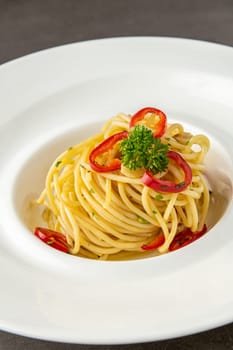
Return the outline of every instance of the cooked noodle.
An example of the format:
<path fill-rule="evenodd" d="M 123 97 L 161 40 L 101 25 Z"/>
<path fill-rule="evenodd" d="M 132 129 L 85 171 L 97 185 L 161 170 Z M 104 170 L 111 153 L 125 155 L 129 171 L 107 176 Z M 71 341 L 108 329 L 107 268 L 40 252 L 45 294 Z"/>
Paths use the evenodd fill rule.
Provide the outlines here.
<path fill-rule="evenodd" d="M 131 174 L 126 171 L 104 172 L 100 173 L 93 171 L 89 163 L 89 154 L 94 147 L 108 137 L 118 132 L 129 129 L 130 116 L 121 113 L 109 120 L 100 133 L 70 148 L 58 156 L 48 171 L 45 188 L 36 202 L 44 207 L 43 218 L 50 229 L 63 233 L 66 237 L 69 247 L 70 254 L 91 258 L 112 260 L 134 258 L 151 254 L 142 250 L 142 246 L 151 242 L 161 229 L 166 241 L 157 249 L 156 254 L 161 254 L 167 252 L 170 244 L 177 233 L 188 227 L 194 232 L 202 228 L 205 222 L 209 204 L 209 190 L 203 174 L 205 158 L 209 148 L 209 139 L 203 135 L 195 135 L 185 132 L 181 124 L 169 124 L 165 133 L 161 138 L 162 142 L 169 144 L 169 148 L 181 154 L 192 169 L 192 182 L 184 191 L 177 193 L 159 193 L 144 185 L 141 180 L 141 175 L 137 176 L 137 172 Z M 176 167 L 173 162 L 169 162 L 167 171 L 161 175 L 163 179 L 171 179 L 176 182 L 181 182 L 184 176 L 182 170 Z"/>

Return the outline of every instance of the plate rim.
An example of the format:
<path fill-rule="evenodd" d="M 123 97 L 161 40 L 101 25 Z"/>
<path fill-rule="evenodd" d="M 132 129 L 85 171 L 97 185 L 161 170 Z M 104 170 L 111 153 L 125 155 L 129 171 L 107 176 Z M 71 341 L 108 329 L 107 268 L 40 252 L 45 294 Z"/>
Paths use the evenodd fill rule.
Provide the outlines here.
<path fill-rule="evenodd" d="M 219 49 L 224 48 L 230 49 L 231 53 L 233 53 L 233 47 L 223 44 L 194 39 L 183 38 L 173 37 L 165 37 L 161 36 L 157 37 L 149 36 L 134 36 L 130 37 L 120 37 L 106 38 L 87 40 L 79 42 L 69 43 L 63 45 L 45 49 L 37 52 L 34 52 L 25 56 L 17 58 L 11 61 L 3 63 L 0 67 L 0 77 L 2 70 L 11 69 L 11 65 L 20 65 L 20 62 L 23 62 L 41 54 L 46 55 L 50 52 L 58 50 L 65 50 L 69 46 L 81 46 L 82 44 L 91 46 L 93 42 L 98 44 L 98 42 L 108 42 L 126 40 L 136 40 L 143 41 L 148 39 L 153 41 L 157 39 L 163 41 L 170 41 L 174 42 L 178 40 L 180 42 L 198 43 L 204 46 L 210 45 Z M 82 343 L 91 344 L 112 344 L 135 343 L 139 341 L 146 341 L 163 340 L 179 336 L 191 334 L 204 331 L 210 328 L 205 328 L 204 325 L 198 329 L 198 328 L 191 333 L 190 334 L 190 330 L 185 333 L 181 331 L 180 334 L 174 334 L 169 337 L 162 337 L 154 340 L 152 333 L 150 338 L 150 340 L 148 336 L 144 339 L 139 340 L 139 338 L 132 339 L 132 338 L 128 340 L 126 336 L 121 342 L 119 338 L 111 341 L 106 335 L 106 338 L 101 340 L 100 339 L 88 338 L 82 340 Z M 58 338 L 51 337 L 47 334 L 46 338 L 42 337 L 31 331 L 29 332 L 17 329 L 17 333 L 22 335 L 40 339 L 52 340 L 62 342 L 62 341 L 69 342 L 69 339 L 59 334 Z M 229 323 L 233 321 L 233 314 L 227 322 L 222 320 L 219 325 L 216 319 L 212 324 L 211 328 L 213 328 Z M 1 326 L 2 329 L 12 333 L 14 333 L 15 326 L 12 328 L 8 326 L 4 327 Z M 75 340 L 75 336 L 70 342 L 79 342 L 79 338 Z M 0 325 L 2 322 L 0 320 Z"/>

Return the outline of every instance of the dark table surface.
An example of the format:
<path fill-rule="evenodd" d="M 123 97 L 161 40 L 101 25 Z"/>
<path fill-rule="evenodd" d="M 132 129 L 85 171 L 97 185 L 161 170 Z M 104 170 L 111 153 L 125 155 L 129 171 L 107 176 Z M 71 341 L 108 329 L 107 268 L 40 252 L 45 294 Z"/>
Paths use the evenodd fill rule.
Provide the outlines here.
<path fill-rule="evenodd" d="M 21 56 L 43 49 L 68 43 L 107 37 L 128 36 L 167 36 L 197 39 L 219 43 L 233 46 L 233 0 L 108 0 L 0 0 L 0 64 Z M 216 329 L 197 334 L 170 340 L 144 344 L 112 345 L 99 346 L 76 344 L 65 344 L 33 339 L 0 331 L 0 350 L 54 349 L 61 350 L 69 349 L 76 350 L 90 350 L 94 349 L 105 350 L 109 349 L 142 350 L 155 349 L 162 350 L 175 349 L 224 350 L 233 349 L 233 323 Z"/>

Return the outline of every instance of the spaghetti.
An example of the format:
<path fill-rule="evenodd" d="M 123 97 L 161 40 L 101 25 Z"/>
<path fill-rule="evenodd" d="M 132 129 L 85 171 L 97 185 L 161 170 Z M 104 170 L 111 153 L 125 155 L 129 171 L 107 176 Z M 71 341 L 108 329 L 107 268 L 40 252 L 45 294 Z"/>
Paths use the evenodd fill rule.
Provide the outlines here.
<path fill-rule="evenodd" d="M 154 109 L 143 109 L 144 113 L 138 117 L 128 115 L 121 113 L 110 119 L 104 126 L 100 133 L 68 149 L 58 156 L 49 169 L 46 180 L 45 187 L 36 203 L 43 206 L 43 219 L 46 223 L 48 230 L 44 229 L 45 236 L 50 231 L 50 238 L 44 239 L 38 235 L 44 230 L 37 227 L 35 234 L 47 243 L 52 245 L 56 239 L 54 231 L 59 232 L 64 239 L 61 244 L 67 244 L 67 250 L 70 254 L 94 259 L 113 260 L 130 259 L 165 253 L 169 251 L 174 238 L 188 229 L 192 241 L 196 234 L 204 231 L 209 204 L 209 190 L 204 175 L 204 166 L 205 158 L 209 148 L 209 139 L 203 135 L 193 135 L 185 131 L 180 123 L 167 124 Z M 155 173 L 144 164 L 135 169 L 131 162 L 128 168 L 123 162 L 121 142 L 127 143 L 130 138 L 130 134 L 139 124 L 143 131 L 152 130 L 154 139 L 159 139 L 161 152 L 166 152 L 166 162 L 164 169 Z M 155 135 L 155 130 L 162 125 Z"/>

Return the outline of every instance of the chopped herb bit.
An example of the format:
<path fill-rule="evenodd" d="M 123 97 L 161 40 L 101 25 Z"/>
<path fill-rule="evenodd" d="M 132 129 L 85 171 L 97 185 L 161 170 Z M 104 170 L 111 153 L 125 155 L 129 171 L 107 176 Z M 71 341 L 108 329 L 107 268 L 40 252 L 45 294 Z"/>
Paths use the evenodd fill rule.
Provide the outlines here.
<path fill-rule="evenodd" d="M 160 194 L 157 194 L 155 197 L 156 200 L 162 200 L 163 198 L 164 197 Z"/>
<path fill-rule="evenodd" d="M 72 150 L 73 148 L 73 146 L 70 146 L 68 149 L 68 151 Z"/>
<path fill-rule="evenodd" d="M 52 240 L 45 242 L 49 245 L 50 245 L 54 243 L 55 241 L 53 238 Z"/>
<path fill-rule="evenodd" d="M 137 220 L 138 222 L 142 224 L 146 224 L 149 222 L 147 220 L 139 216 L 138 215 Z"/>
<path fill-rule="evenodd" d="M 142 125 L 136 125 L 129 134 L 129 137 L 122 140 L 120 144 L 120 151 L 122 155 L 122 162 L 125 167 L 131 170 L 135 170 L 141 168 L 147 169 L 153 174 L 159 172 L 163 172 L 167 168 L 168 164 L 168 145 L 162 143 L 159 138 L 154 137 L 152 130 Z"/>
<path fill-rule="evenodd" d="M 154 210 L 152 211 L 154 215 L 158 214 L 156 213 L 158 212 Z"/>
<path fill-rule="evenodd" d="M 55 167 L 58 167 L 62 162 L 63 161 L 59 160 L 55 163 Z"/>
<path fill-rule="evenodd" d="M 96 218 L 94 219 L 98 220 L 98 214 L 97 216 L 95 212 L 91 212 L 91 214 L 92 218 Z"/>
<path fill-rule="evenodd" d="M 88 191 L 91 193 L 95 193 L 94 189 L 92 188 Z"/>

